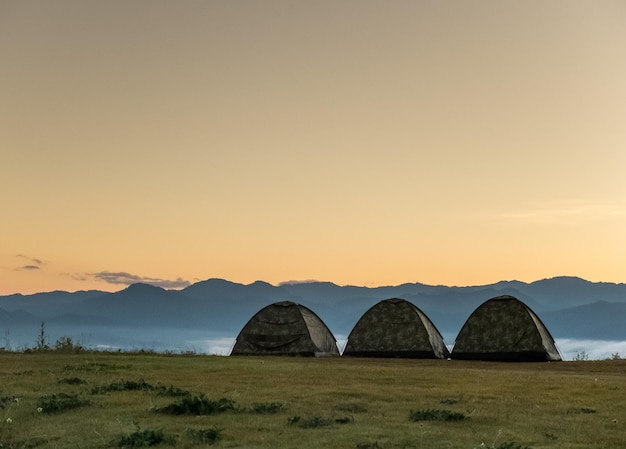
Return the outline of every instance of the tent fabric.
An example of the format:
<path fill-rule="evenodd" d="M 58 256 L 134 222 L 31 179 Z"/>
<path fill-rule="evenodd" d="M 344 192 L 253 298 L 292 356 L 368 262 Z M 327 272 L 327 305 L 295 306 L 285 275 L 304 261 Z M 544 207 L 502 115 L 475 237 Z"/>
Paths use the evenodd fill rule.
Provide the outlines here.
<path fill-rule="evenodd" d="M 319 317 L 308 308 L 290 301 L 285 301 L 269 305 L 262 309 L 253 316 L 243 328 L 237 338 L 230 355 L 264 355 L 307 356 L 314 357 L 339 355 L 336 340 L 329 329 Z"/>
<path fill-rule="evenodd" d="M 417 307 L 404 299 L 394 298 L 381 301 L 365 312 L 349 334 L 343 356 L 399 358 L 445 358 L 449 356 L 449 352 L 440 333 L 430 319 Z"/>
<path fill-rule="evenodd" d="M 561 357 L 551 334 L 536 314 L 526 305 L 513 296 L 506 295 L 493 298 L 485 302 L 474 311 L 467 320 L 458 335 L 452 353 L 452 358 L 457 359 L 507 361 L 560 361 Z"/>

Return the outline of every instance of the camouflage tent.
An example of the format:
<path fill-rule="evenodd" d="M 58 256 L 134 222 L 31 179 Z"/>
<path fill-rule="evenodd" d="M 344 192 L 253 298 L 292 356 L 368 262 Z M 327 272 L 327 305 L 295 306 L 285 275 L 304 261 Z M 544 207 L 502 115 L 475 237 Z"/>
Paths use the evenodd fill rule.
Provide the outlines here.
<path fill-rule="evenodd" d="M 452 358 L 459 359 L 508 361 L 559 361 L 561 357 L 550 333 L 536 314 L 526 305 L 514 297 L 506 295 L 493 298 L 485 302 L 475 310 L 465 323 L 457 337 L 452 353 Z"/>
<path fill-rule="evenodd" d="M 292 356 L 338 356 L 339 352 L 333 334 L 319 317 L 309 309 L 301 305 L 288 301 L 272 304 L 262 309 L 253 316 L 243 328 L 237 337 L 231 355 L 269 355 Z"/>
<path fill-rule="evenodd" d="M 359 320 L 349 335 L 343 355 L 348 356 L 371 357 L 425 358 L 446 358 L 449 353 L 441 335 L 430 319 L 418 307 L 403 299 L 394 298 L 381 301 L 369 309 Z"/>

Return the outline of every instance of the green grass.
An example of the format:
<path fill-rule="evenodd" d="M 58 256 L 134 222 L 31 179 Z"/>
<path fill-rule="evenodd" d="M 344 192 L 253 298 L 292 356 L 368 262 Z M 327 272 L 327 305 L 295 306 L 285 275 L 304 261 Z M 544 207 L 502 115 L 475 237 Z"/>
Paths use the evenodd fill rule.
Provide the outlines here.
<path fill-rule="evenodd" d="M 182 355 L 83 353 L 56 352 L 0 353 L 0 448 L 83 448 L 132 447 L 155 444 L 159 448 L 197 448 L 209 446 L 224 448 L 314 448 L 361 449 L 440 448 L 543 449 L 622 448 L 626 422 L 626 402 L 619 399 L 626 389 L 626 360 L 588 361 L 528 364 L 433 360 L 265 358 Z M 157 413 L 173 404 L 205 411 L 216 406 L 221 412 L 208 414 L 179 414 Z M 465 418 L 454 423 L 444 419 L 410 420 L 411 413 L 430 411 L 431 418 L 441 411 Z M 47 403 L 60 409 L 54 413 L 42 410 Z"/>

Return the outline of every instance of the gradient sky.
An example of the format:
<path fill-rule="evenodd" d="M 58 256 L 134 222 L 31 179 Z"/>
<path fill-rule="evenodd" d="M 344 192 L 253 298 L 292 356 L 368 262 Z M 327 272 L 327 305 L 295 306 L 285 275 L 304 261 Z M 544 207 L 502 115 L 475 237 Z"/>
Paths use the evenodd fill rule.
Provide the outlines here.
<path fill-rule="evenodd" d="M 558 275 L 576 275 L 593 281 L 626 282 L 626 1 L 300 1 L 0 0 L 0 293 L 93 289 L 116 291 L 137 280 L 175 289 L 213 276 L 247 284 L 259 279 L 275 284 L 291 280 L 324 280 L 341 284 L 374 286 L 414 282 L 453 285 L 478 285 L 511 278 L 529 282 Z"/>

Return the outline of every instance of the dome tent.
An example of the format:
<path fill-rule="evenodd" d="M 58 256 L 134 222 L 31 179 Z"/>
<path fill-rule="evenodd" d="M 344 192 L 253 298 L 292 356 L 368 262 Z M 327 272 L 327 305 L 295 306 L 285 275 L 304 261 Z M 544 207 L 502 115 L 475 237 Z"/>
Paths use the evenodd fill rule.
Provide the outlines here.
<path fill-rule="evenodd" d="M 267 306 L 255 314 L 242 329 L 236 339 L 231 355 L 267 355 L 290 356 L 309 356 L 314 357 L 339 355 L 336 340 L 331 332 L 321 319 L 312 311 L 304 306 L 289 301 L 275 303 Z"/>
<path fill-rule="evenodd" d="M 343 356 L 399 358 L 445 358 L 449 356 L 449 352 L 440 333 L 430 319 L 417 307 L 404 299 L 393 298 L 381 301 L 365 312 L 354 327 L 348 337 Z"/>
<path fill-rule="evenodd" d="M 560 361 L 561 357 L 552 336 L 537 315 L 525 304 L 512 296 L 505 295 L 490 299 L 482 304 L 472 313 L 463 326 L 457 337 L 452 353 L 452 359 L 506 361 Z"/>

